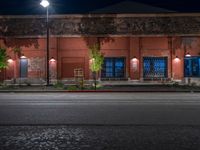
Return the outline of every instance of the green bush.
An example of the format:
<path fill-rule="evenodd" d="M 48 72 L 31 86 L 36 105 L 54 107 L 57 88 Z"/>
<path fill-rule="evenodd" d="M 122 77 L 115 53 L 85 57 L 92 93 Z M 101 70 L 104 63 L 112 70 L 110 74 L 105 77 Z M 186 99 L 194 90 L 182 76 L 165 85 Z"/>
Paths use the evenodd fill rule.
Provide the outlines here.
<path fill-rule="evenodd" d="M 176 87 L 179 86 L 179 82 L 174 82 L 173 85 L 174 86 Z"/>
<path fill-rule="evenodd" d="M 80 90 L 79 89 L 78 87 L 74 85 L 70 85 L 69 87 L 68 85 L 66 89 L 70 91 Z"/>
<path fill-rule="evenodd" d="M 192 82 L 191 85 L 192 87 L 196 87 L 198 85 L 194 82 Z"/>
<path fill-rule="evenodd" d="M 86 89 L 90 90 L 101 89 L 105 88 L 100 84 L 97 84 L 95 89 L 94 84 L 91 85 L 91 86 Z"/>
<path fill-rule="evenodd" d="M 8 65 L 7 60 L 8 56 L 6 52 L 6 49 L 5 48 L 1 48 L 0 46 L 0 69 L 3 69 L 7 67 Z"/>
<path fill-rule="evenodd" d="M 53 86 L 56 88 L 63 89 L 64 88 L 64 84 L 60 81 L 59 81 Z"/>

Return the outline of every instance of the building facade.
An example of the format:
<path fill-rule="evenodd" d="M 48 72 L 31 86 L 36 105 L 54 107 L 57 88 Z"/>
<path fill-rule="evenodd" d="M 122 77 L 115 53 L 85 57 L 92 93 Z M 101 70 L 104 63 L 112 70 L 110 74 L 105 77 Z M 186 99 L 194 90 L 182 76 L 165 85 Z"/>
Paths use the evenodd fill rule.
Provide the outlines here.
<path fill-rule="evenodd" d="M 50 67 L 50 77 L 51 81 L 62 80 L 69 81 L 74 79 L 74 70 L 80 67 L 83 71 L 85 81 L 92 79 L 91 72 L 89 68 L 92 62 L 89 56 L 89 46 L 95 43 L 100 43 L 100 48 L 105 58 L 103 68 L 99 74 L 99 79 L 104 80 L 110 80 L 117 81 L 121 80 L 134 81 L 160 81 L 197 82 L 198 84 L 200 75 L 200 14 L 184 14 L 170 13 L 168 14 L 106 14 L 72 15 L 55 15 L 50 17 L 50 41 L 49 45 L 50 55 L 49 63 Z M 9 56 L 8 63 L 8 67 L 0 72 L 1 79 L 11 81 L 14 79 L 28 79 L 32 82 L 44 81 L 46 77 L 46 29 L 45 16 L 2 16 L 0 19 L 0 45 L 7 48 L 7 52 Z"/>

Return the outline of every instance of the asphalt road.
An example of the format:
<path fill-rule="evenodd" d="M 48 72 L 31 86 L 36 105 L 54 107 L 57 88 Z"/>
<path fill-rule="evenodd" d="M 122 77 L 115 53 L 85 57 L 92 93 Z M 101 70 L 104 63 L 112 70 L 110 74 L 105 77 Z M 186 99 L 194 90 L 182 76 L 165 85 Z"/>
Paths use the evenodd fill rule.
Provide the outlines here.
<path fill-rule="evenodd" d="M 0 93 L 0 149 L 4 150 L 78 150 L 152 150 L 200 150 L 200 94 L 198 93 L 41 93 L 37 94 L 21 93 Z"/>
<path fill-rule="evenodd" d="M 9 127 L 5 126 L 0 126 L 0 149 L 3 150 L 200 150 L 200 127 L 178 126 L 112 126 L 13 126 Z"/>
<path fill-rule="evenodd" d="M 200 125 L 200 93 L 0 93 L 0 125 L 59 125 L 100 125 Z"/>

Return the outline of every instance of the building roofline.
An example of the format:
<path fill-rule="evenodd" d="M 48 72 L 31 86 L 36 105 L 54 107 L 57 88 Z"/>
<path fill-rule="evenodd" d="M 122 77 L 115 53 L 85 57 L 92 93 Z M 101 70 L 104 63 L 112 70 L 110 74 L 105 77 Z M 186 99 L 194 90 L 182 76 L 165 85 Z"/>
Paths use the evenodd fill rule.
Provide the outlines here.
<path fill-rule="evenodd" d="M 118 17 L 116 18 L 124 17 L 122 18 L 131 17 L 173 17 L 190 16 L 200 16 L 200 13 L 177 13 L 171 12 L 173 13 L 135 13 L 119 14 L 67 14 L 51 15 L 48 17 L 53 18 L 74 18 L 91 17 Z M 47 16 L 45 15 L 0 15 L 0 19 L 4 19 L 9 18 L 7 19 L 15 18 L 19 18 L 17 19 L 23 18 L 21 19 L 30 18 L 44 18 Z"/>
<path fill-rule="evenodd" d="M 185 36 L 200 35 L 199 21 L 200 23 L 200 13 L 163 13 L 157 14 L 153 14 L 86 14 L 56 15 L 52 15 L 50 27 L 51 27 L 51 35 L 58 36 L 72 36 L 81 35 L 79 36 L 96 35 L 100 36 L 103 35 L 130 35 L 128 36 L 135 35 L 141 36 L 144 35 L 164 35 L 168 36 L 172 35 L 187 35 Z M 4 37 L 15 36 L 42 36 L 46 34 L 46 24 L 44 19 L 45 15 L 25 15 L 21 16 L 5 16 L 0 19 L 2 21 L 1 26 L 0 36 L 6 36 Z M 187 24 L 184 23 L 187 22 Z"/>
<path fill-rule="evenodd" d="M 81 38 L 88 37 L 200 37 L 200 34 L 167 34 L 169 35 L 165 34 L 151 34 L 147 35 L 149 34 L 133 35 L 129 34 L 127 35 L 124 34 L 120 35 L 108 35 L 110 36 L 106 35 L 52 35 L 49 37 L 54 38 L 78 38 L 83 37 Z M 44 35 L 40 35 L 36 36 L 16 36 L 6 37 L 7 38 L 17 38 L 21 39 L 28 38 L 46 38 L 46 36 Z M 0 35 L 0 39 L 6 38 L 2 36 L 1 37 Z"/>

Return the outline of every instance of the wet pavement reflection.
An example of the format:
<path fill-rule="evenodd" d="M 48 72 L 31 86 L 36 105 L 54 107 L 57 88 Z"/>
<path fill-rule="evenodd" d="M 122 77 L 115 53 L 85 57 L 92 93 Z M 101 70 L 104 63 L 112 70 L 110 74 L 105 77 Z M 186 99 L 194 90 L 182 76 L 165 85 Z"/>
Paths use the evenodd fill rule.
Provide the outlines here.
<path fill-rule="evenodd" d="M 169 126 L 162 125 L 158 126 L 154 125 L 142 126 L 91 126 L 84 126 L 79 125 L 75 126 L 0 126 L 0 149 L 3 150 L 69 150 L 187 150 L 185 149 L 195 150 L 200 149 L 200 126 L 179 126 L 167 125 Z"/>

